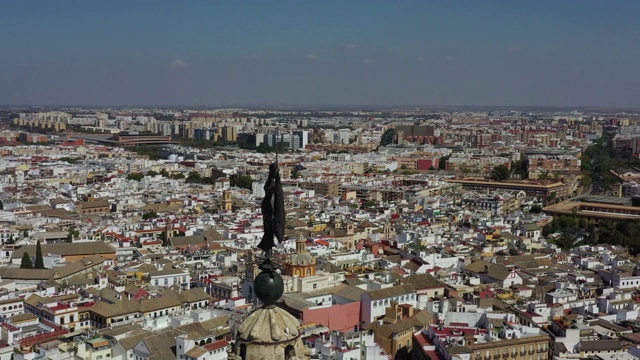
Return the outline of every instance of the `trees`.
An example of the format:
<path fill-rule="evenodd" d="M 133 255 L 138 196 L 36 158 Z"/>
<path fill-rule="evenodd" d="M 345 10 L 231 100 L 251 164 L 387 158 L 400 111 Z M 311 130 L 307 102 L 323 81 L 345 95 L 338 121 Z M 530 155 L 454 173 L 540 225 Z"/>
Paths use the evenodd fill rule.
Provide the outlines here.
<path fill-rule="evenodd" d="M 583 171 L 581 176 L 579 182 L 582 187 L 586 189 L 591 187 L 593 181 L 591 175 L 588 171 Z"/>
<path fill-rule="evenodd" d="M 554 243 L 560 248 L 565 251 L 572 249 L 575 243 L 575 238 L 567 233 L 568 232 L 563 232 L 559 237 L 554 240 Z"/>
<path fill-rule="evenodd" d="M 503 165 L 499 165 L 495 167 L 491 171 L 490 175 L 490 179 L 494 180 L 495 181 L 504 181 L 509 179 L 511 173 L 507 166 Z"/>
<path fill-rule="evenodd" d="M 187 182 L 192 183 L 198 183 L 202 180 L 202 176 L 196 171 L 190 171 L 187 177 Z"/>
<path fill-rule="evenodd" d="M 33 265 L 29 254 L 26 251 L 22 256 L 20 268 L 23 269 L 33 269 Z"/>
<path fill-rule="evenodd" d="M 147 212 L 142 215 L 142 219 L 145 220 L 155 218 L 159 217 L 158 216 L 158 214 L 156 212 L 152 211 L 148 212 Z"/>
<path fill-rule="evenodd" d="M 69 229 L 67 237 L 67 242 L 73 242 L 73 239 L 79 236 L 80 234 L 78 230 L 74 227 L 73 226 L 69 228 Z"/>
<path fill-rule="evenodd" d="M 66 162 L 70 164 L 74 164 L 78 163 L 78 161 L 82 159 L 78 158 L 66 157 L 61 157 L 63 158 L 60 158 L 60 161 Z"/>
<path fill-rule="evenodd" d="M 529 211 L 531 213 L 537 214 L 541 212 L 542 210 L 542 209 L 541 205 L 535 204 L 537 205 L 532 205 Z"/>
<path fill-rule="evenodd" d="M 519 176 L 521 180 L 522 179 L 527 179 L 529 174 L 528 171 L 528 161 L 525 157 L 520 160 L 516 161 L 512 163 L 512 169 L 514 174 Z"/>
<path fill-rule="evenodd" d="M 538 179 L 543 180 L 551 180 L 552 178 L 551 174 L 547 170 L 543 170 L 538 177 Z"/>
<path fill-rule="evenodd" d="M 148 156 L 150 160 L 159 160 L 164 158 L 162 148 L 156 145 L 137 145 L 129 148 L 131 151 L 135 152 L 140 155 L 144 155 Z"/>
<path fill-rule="evenodd" d="M 34 267 L 36 269 L 45 269 L 41 245 L 40 241 L 38 239 L 36 246 L 36 255 Z"/>
<path fill-rule="evenodd" d="M 396 130 L 394 128 L 390 128 L 385 131 L 381 137 L 379 147 L 382 147 L 393 143 L 394 138 L 396 134 Z"/>
<path fill-rule="evenodd" d="M 437 167 L 441 170 L 445 170 L 446 168 L 446 163 L 450 157 L 450 155 L 446 156 L 444 156 L 439 159 L 439 167 Z"/>
<path fill-rule="evenodd" d="M 140 181 L 144 178 L 144 174 L 140 173 L 131 173 L 133 174 L 128 174 L 126 178 L 128 180 L 134 180 L 139 182 Z"/>
<path fill-rule="evenodd" d="M 236 186 L 242 188 L 249 189 L 247 190 L 252 190 L 252 185 L 253 181 L 250 175 L 239 175 L 235 176 L 230 179 L 230 185 L 232 186 Z"/>
<path fill-rule="evenodd" d="M 587 244 L 602 244 L 617 245 L 627 247 L 630 253 L 633 255 L 640 253 L 640 223 L 635 220 L 603 220 L 599 222 L 597 227 L 592 223 L 588 223 L 585 219 L 578 216 L 577 219 L 571 216 L 564 215 L 553 219 L 552 222 L 544 226 L 543 231 L 543 236 L 548 236 L 554 233 L 560 233 L 559 237 L 553 241 L 557 246 L 563 249 L 567 249 L 576 245 L 576 241 L 580 236 L 584 238 L 583 242 Z"/>

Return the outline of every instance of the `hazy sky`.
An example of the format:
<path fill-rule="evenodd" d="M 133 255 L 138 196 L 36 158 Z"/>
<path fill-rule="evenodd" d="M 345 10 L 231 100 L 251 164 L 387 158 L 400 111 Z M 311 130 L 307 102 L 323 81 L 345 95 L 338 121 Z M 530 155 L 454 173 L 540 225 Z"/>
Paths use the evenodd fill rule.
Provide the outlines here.
<path fill-rule="evenodd" d="M 519 1 L 402 1 L 310 1 L 112 1 L 6 1 L 0 2 L 0 104 L 139 105 L 227 105 L 234 104 L 391 105 L 461 105 L 640 106 L 640 1 Z"/>

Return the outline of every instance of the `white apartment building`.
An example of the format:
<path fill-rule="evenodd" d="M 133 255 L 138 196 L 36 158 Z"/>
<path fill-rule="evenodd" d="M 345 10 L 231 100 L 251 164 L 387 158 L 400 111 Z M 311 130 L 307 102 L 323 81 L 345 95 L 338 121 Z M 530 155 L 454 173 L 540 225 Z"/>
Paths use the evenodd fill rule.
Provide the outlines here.
<path fill-rule="evenodd" d="M 367 325 L 378 320 L 385 316 L 385 309 L 389 306 L 391 302 L 395 302 L 399 304 L 409 304 L 417 308 L 417 294 L 415 288 L 410 285 L 400 285 L 366 292 L 361 295 L 361 317 L 362 325 Z"/>

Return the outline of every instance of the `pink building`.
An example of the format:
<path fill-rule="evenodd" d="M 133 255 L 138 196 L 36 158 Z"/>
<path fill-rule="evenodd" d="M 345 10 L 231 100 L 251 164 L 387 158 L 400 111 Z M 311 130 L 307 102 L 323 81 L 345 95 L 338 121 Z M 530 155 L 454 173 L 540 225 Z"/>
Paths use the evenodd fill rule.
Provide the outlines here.
<path fill-rule="evenodd" d="M 302 311 L 302 320 L 306 322 L 313 322 L 325 326 L 331 330 L 346 332 L 353 331 L 356 329 L 360 320 L 360 301 L 344 304 L 335 304 L 329 307 L 314 309 L 307 309 Z"/>

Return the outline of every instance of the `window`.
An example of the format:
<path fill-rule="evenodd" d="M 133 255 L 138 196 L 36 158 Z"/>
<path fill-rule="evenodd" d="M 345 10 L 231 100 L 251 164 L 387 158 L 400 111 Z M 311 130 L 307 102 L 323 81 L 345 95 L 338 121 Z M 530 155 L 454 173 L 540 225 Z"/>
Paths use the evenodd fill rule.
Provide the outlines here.
<path fill-rule="evenodd" d="M 317 288 L 317 284 L 314 283 L 313 285 L 313 289 L 316 289 Z"/>

